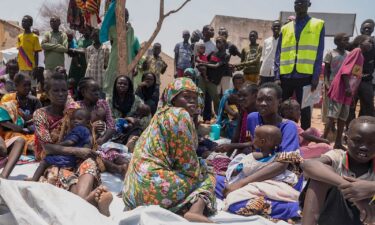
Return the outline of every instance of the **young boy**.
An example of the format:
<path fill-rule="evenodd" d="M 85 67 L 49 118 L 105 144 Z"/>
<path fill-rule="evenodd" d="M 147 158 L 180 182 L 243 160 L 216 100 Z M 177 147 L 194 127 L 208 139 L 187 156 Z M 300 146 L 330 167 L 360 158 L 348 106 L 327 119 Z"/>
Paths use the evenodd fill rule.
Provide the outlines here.
<path fill-rule="evenodd" d="M 262 47 L 257 43 L 258 35 L 257 31 L 251 31 L 249 35 L 249 38 L 250 44 L 248 48 L 244 48 L 241 53 L 241 64 L 236 65 L 236 69 L 239 70 L 243 70 L 245 78 L 248 82 L 252 83 L 257 84 L 259 79 L 260 66 L 260 61 L 262 53 Z"/>
<path fill-rule="evenodd" d="M 100 43 L 99 36 L 99 31 L 100 30 L 96 29 L 92 32 L 91 39 L 93 40 L 93 44 L 86 49 L 86 54 L 87 68 L 86 72 L 85 77 L 91 77 L 95 79 L 98 83 L 101 89 L 103 86 L 103 77 L 105 73 L 105 71 L 108 65 L 109 57 L 109 49 Z"/>
<path fill-rule="evenodd" d="M 6 74 L 0 77 L 1 82 L 4 84 L 4 87 L 1 88 L 6 90 L 4 91 L 10 93 L 16 91 L 14 80 L 15 75 L 19 72 L 19 67 L 16 59 L 10 59 L 6 64 Z"/>
<path fill-rule="evenodd" d="M 164 60 L 160 57 L 161 50 L 161 46 L 162 47 L 160 43 L 155 43 L 152 50 L 153 55 L 151 56 L 147 56 L 145 61 L 143 64 L 143 68 L 145 72 L 150 72 L 156 75 L 156 84 L 160 86 L 161 82 L 160 81 L 160 76 L 165 73 L 168 66 Z"/>
<path fill-rule="evenodd" d="M 355 177 L 361 180 L 375 181 L 374 163 L 375 153 L 375 117 L 360 117 L 352 121 L 349 127 L 347 139 L 348 141 L 348 151 L 338 150 L 333 150 L 327 153 L 319 159 L 306 161 L 301 164 L 305 176 L 309 177 L 310 181 L 307 187 L 306 195 L 304 201 L 302 225 L 330 225 L 334 224 L 347 225 L 362 225 L 361 217 L 366 213 L 368 221 L 374 218 L 372 211 L 374 206 L 369 206 L 370 199 L 359 201 L 354 201 L 354 205 L 344 198 L 351 199 L 350 195 L 345 195 L 337 188 L 352 183 L 345 177 Z"/>
<path fill-rule="evenodd" d="M 38 36 L 31 32 L 31 28 L 33 24 L 33 19 L 30 15 L 25 15 L 22 20 L 22 26 L 25 32 L 19 35 L 18 34 L 17 49 L 19 50 L 18 55 L 18 61 L 20 72 L 31 77 L 32 77 L 32 92 L 36 94 L 36 90 L 37 82 L 36 77 L 33 77 L 32 71 L 38 66 L 38 53 L 42 50 L 40 45 Z"/>
<path fill-rule="evenodd" d="M 352 104 L 353 98 L 356 95 L 358 87 L 361 81 L 362 71 L 364 60 L 363 54 L 361 53 L 367 52 L 372 49 L 372 45 L 370 41 L 370 37 L 363 35 L 359 35 L 361 36 L 356 37 L 352 45 L 356 48 L 346 57 L 340 69 L 333 80 L 327 95 L 329 99 L 328 113 L 327 115 L 330 124 L 337 120 L 337 133 L 334 148 L 341 149 L 346 149 L 342 144 L 342 136 L 346 121 L 349 115 L 350 105 Z M 329 128 L 331 125 L 328 125 Z"/>
<path fill-rule="evenodd" d="M 45 65 L 44 78 L 47 79 L 56 71 L 54 71 L 57 66 L 64 66 L 65 58 L 64 54 L 68 52 L 68 40 L 67 35 L 59 30 L 61 22 L 59 17 L 54 16 L 50 20 L 50 24 L 52 31 L 46 33 L 44 38 L 42 42 L 42 47 L 45 53 Z"/>
<path fill-rule="evenodd" d="M 346 50 L 349 45 L 349 36 L 344 33 L 340 33 L 335 35 L 334 42 L 337 48 L 329 51 L 326 55 L 324 59 L 325 66 L 324 75 L 324 87 L 323 103 L 322 112 L 323 122 L 326 123 L 326 126 L 323 138 L 327 138 L 329 131 L 335 131 L 335 127 L 334 124 L 328 123 L 327 112 L 328 114 L 328 97 L 325 95 L 328 91 L 335 76 L 341 67 L 341 66 L 348 54 Z"/>

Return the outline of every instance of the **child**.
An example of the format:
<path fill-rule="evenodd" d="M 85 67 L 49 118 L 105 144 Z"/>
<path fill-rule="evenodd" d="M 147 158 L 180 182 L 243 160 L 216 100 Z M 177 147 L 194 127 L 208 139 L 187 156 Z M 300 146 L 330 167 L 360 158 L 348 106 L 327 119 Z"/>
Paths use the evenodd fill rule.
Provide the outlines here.
<path fill-rule="evenodd" d="M 352 103 L 353 98 L 356 94 L 359 85 L 361 81 L 363 65 L 364 61 L 363 53 L 367 52 L 372 49 L 371 38 L 365 35 L 361 35 L 356 37 L 353 43 L 353 45 L 355 48 L 347 57 L 342 64 L 340 69 L 335 77 L 329 90 L 327 95 L 329 99 L 329 104 L 327 117 L 329 118 L 329 122 L 326 129 L 325 135 L 327 134 L 327 130 L 331 127 L 335 120 L 337 120 L 337 133 L 334 148 L 339 149 L 346 149 L 342 144 L 342 136 L 344 129 L 344 127 L 349 115 L 350 106 Z"/>
<path fill-rule="evenodd" d="M 302 160 L 298 151 L 287 153 L 278 153 L 282 138 L 282 134 L 279 128 L 269 125 L 256 127 L 253 144 L 259 150 L 248 155 L 241 154 L 236 157 L 231 163 L 226 174 L 226 178 L 229 184 L 239 181 L 241 179 L 251 175 L 273 162 L 286 162 L 290 163 L 288 168 L 282 173 L 271 179 L 260 182 L 251 183 L 233 192 L 229 193 L 225 201 L 225 209 L 229 210 L 230 205 L 247 200 L 248 204 L 248 212 L 235 212 L 241 215 L 263 215 L 268 216 L 270 212 L 268 210 L 270 206 L 265 199 L 287 202 L 298 202 L 299 192 L 292 187 L 298 183 L 300 173 L 298 165 Z"/>
<path fill-rule="evenodd" d="M 85 52 L 86 54 L 87 69 L 86 70 L 85 77 L 91 77 L 95 79 L 98 83 L 101 89 L 103 86 L 103 82 L 105 71 L 108 66 L 109 56 L 110 52 L 108 48 L 106 46 L 102 45 L 99 39 L 99 31 L 100 30 L 96 29 L 92 31 L 91 38 L 93 40 L 93 44 L 87 48 Z"/>
<path fill-rule="evenodd" d="M 90 119 L 91 115 L 90 112 L 85 109 L 78 109 L 73 112 L 70 122 L 70 126 L 71 130 L 65 137 L 63 141 L 58 144 L 64 146 L 77 147 L 81 148 L 84 147 L 92 147 L 92 140 L 90 128 Z M 32 181 L 39 181 L 39 180 L 45 171 L 50 165 L 54 165 L 60 167 L 76 168 L 77 159 L 75 156 L 67 155 L 47 155 L 43 161 L 41 161 L 39 166 L 33 176 Z M 51 179 L 47 177 L 46 180 Z"/>
<path fill-rule="evenodd" d="M 351 195 L 346 195 L 338 188 L 350 183 L 349 179 L 355 177 L 360 180 L 375 181 L 374 165 L 375 151 L 375 118 L 366 116 L 357 118 L 350 123 L 347 135 L 348 147 L 348 151 L 340 150 L 339 149 L 330 151 L 318 159 L 306 161 L 300 165 L 306 176 L 310 178 L 309 183 L 305 189 L 306 193 L 305 199 L 300 199 L 304 204 L 302 225 L 314 225 L 312 224 L 327 225 L 337 224 L 344 225 L 358 225 L 363 224 L 360 218 L 360 212 L 366 211 L 367 219 L 374 219 L 374 214 L 370 213 L 374 206 L 369 206 L 370 199 L 351 203 Z"/>
<path fill-rule="evenodd" d="M 323 121 L 325 123 L 327 123 L 328 98 L 327 98 L 326 94 L 328 91 L 335 76 L 339 70 L 343 62 L 347 56 L 349 52 L 345 50 L 349 45 L 349 38 L 347 34 L 343 33 L 335 34 L 334 42 L 337 48 L 329 51 L 325 56 L 324 61 L 325 65 L 324 74 L 324 89 L 322 113 Z M 331 130 L 331 131 L 335 132 L 335 128 L 334 124 L 329 124 L 333 127 L 327 127 L 327 133 Z M 328 134 L 324 134 L 325 139 Z"/>
<path fill-rule="evenodd" d="M 165 73 L 168 66 L 165 61 L 164 61 L 160 55 L 161 51 L 161 47 L 162 47 L 160 43 L 155 43 L 152 50 L 153 55 L 151 56 L 147 56 L 143 64 L 143 70 L 146 72 L 150 72 L 156 75 L 156 84 L 160 86 L 160 76 Z"/>
<path fill-rule="evenodd" d="M 203 42 L 197 44 L 197 54 L 195 57 L 195 63 L 197 66 L 197 68 L 204 80 L 208 81 L 207 74 L 207 68 L 204 66 L 199 66 L 199 64 L 209 63 L 208 62 L 208 57 L 205 53 L 206 50 L 205 45 Z"/>
<path fill-rule="evenodd" d="M 194 81 L 194 82 L 197 86 L 198 81 L 197 79 L 197 75 L 196 71 L 192 68 L 188 68 L 184 70 L 183 78 L 184 77 L 185 77 L 189 78 Z"/>
<path fill-rule="evenodd" d="M 68 81 L 68 89 L 69 89 L 68 91 L 70 96 L 74 99 L 76 99 L 76 93 L 75 84 L 75 80 L 73 78 L 69 78 Z"/>
<path fill-rule="evenodd" d="M 7 92 L 13 92 L 17 91 L 15 89 L 14 79 L 15 75 L 19 72 L 19 68 L 18 63 L 16 59 L 10 59 L 6 64 L 6 74 L 2 76 L 1 77 L 1 81 L 4 85 L 4 87 L 1 87 Z"/>
<path fill-rule="evenodd" d="M 318 130 L 314 128 L 310 128 L 305 131 L 298 124 L 301 115 L 299 103 L 295 100 L 290 99 L 285 101 L 281 104 L 280 111 L 281 115 L 283 118 L 291 120 L 295 122 L 298 129 L 300 144 L 300 150 L 303 157 L 305 159 L 320 157 L 323 154 L 332 149 L 328 140 L 321 138 L 321 134 Z M 310 143 L 314 141 L 316 143 Z"/>

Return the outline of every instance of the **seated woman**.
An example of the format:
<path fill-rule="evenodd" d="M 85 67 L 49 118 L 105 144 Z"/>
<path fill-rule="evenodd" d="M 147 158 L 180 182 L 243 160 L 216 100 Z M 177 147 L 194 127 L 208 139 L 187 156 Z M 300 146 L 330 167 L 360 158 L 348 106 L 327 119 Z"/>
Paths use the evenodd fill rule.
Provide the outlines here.
<path fill-rule="evenodd" d="M 141 98 L 134 94 L 133 84 L 129 77 L 125 76 L 118 76 L 115 80 L 113 91 L 113 98 L 109 102 L 113 116 L 117 121 L 116 123 L 121 123 L 122 119 L 124 119 L 128 122 L 133 124 L 133 128 L 125 133 L 120 134 L 115 138 L 115 142 L 121 143 L 125 145 L 132 145 L 136 139 L 136 138 L 140 136 L 142 132 L 148 125 L 151 119 L 151 115 L 140 120 L 136 118 L 136 114 L 140 105 L 145 102 Z"/>
<path fill-rule="evenodd" d="M 305 131 L 298 124 L 301 115 L 300 111 L 300 107 L 299 103 L 295 100 L 290 99 L 283 102 L 280 108 L 280 113 L 283 118 L 288 119 L 296 123 L 299 135 L 300 150 L 302 155 L 304 159 L 319 158 L 323 154 L 332 149 L 328 140 L 321 137 L 323 135 L 315 128 L 310 128 Z"/>
<path fill-rule="evenodd" d="M 297 128 L 294 122 L 284 119 L 279 115 L 278 111 L 282 95 L 282 90 L 277 84 L 271 83 L 265 83 L 260 87 L 256 101 L 256 107 L 258 111 L 248 115 L 247 122 L 247 130 L 250 134 L 252 141 L 253 139 L 256 127 L 264 125 L 272 125 L 280 128 L 282 135 L 282 139 L 280 147 L 280 152 L 291 152 L 299 149 L 299 142 Z M 271 179 L 276 176 L 285 172 L 289 165 L 289 163 L 283 162 L 273 162 L 253 174 L 238 181 L 228 185 L 224 191 L 225 195 L 242 188 L 251 183 L 258 182 Z M 297 202 L 286 202 L 267 199 L 261 207 L 271 206 L 267 216 L 269 216 L 274 219 L 288 220 L 294 218 L 299 218 L 299 207 Z M 251 209 L 252 205 L 248 205 L 249 200 L 246 200 L 229 206 L 228 211 L 243 215 L 251 215 Z M 302 187 L 302 179 L 293 187 L 298 191 L 301 191 Z M 219 183 L 224 181 L 218 180 Z"/>
<path fill-rule="evenodd" d="M 219 105 L 217 121 L 215 122 L 220 125 L 224 131 L 226 137 L 230 139 L 232 138 L 236 127 L 237 127 L 237 121 L 240 115 L 239 116 L 239 111 L 235 100 L 233 103 L 231 103 L 230 98 L 237 100 L 238 100 L 237 94 L 238 92 L 242 87 L 245 81 L 243 76 L 241 73 L 237 73 L 235 74 L 234 74 L 232 79 L 234 88 L 233 89 L 229 89 L 225 91 Z"/>
<path fill-rule="evenodd" d="M 139 84 L 135 94 L 144 101 L 144 103 L 150 107 L 152 115 L 154 115 L 156 111 L 158 103 L 159 97 L 159 87 L 156 83 L 156 77 L 153 73 L 147 72 L 142 77 L 142 82 Z"/>
<path fill-rule="evenodd" d="M 166 88 L 159 102 L 159 108 L 152 120 L 148 128 L 144 131 L 137 144 L 125 178 L 123 199 L 127 210 L 134 209 L 139 206 L 154 205 L 158 205 L 175 213 L 182 215 L 190 221 L 201 222 L 211 222 L 207 217 L 216 212 L 216 203 L 214 193 L 215 177 L 208 172 L 203 160 L 201 160 L 197 157 L 196 150 L 198 146 L 197 134 L 193 119 L 197 111 L 198 89 L 191 79 L 183 78 L 178 78 Z"/>
<path fill-rule="evenodd" d="M 34 114 L 33 118 L 35 126 L 36 153 L 38 158 L 42 159 L 47 155 L 70 155 L 79 158 L 80 162 L 73 168 L 61 168 L 54 166 L 50 166 L 44 175 L 51 184 L 69 191 L 81 197 L 98 208 L 101 213 L 105 215 L 109 215 L 109 205 L 112 200 L 112 195 L 104 187 L 100 186 L 100 174 L 96 163 L 92 158 L 96 156 L 92 150 L 87 148 L 65 147 L 56 144 L 61 142 L 66 130 L 65 127 L 66 121 L 69 121 L 69 114 L 63 115 L 74 102 L 68 102 L 68 87 L 67 82 L 63 74 L 55 72 L 45 84 L 45 91 L 52 104 L 37 110 Z"/>

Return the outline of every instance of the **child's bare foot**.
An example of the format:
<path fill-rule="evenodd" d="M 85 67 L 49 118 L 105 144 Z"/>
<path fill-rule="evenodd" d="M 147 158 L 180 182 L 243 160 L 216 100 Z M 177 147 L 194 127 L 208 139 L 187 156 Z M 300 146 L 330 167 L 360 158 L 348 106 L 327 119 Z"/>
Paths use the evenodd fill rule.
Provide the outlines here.
<path fill-rule="evenodd" d="M 98 209 L 100 213 L 106 216 L 110 216 L 109 206 L 111 203 L 113 199 L 112 193 L 108 192 L 107 188 L 106 188 L 103 186 L 100 187 L 96 189 L 95 197 L 95 201 L 96 201 L 98 205 Z"/>
<path fill-rule="evenodd" d="M 132 137 L 128 140 L 128 141 L 126 145 L 128 147 L 128 151 L 131 152 L 133 152 L 134 149 L 137 141 L 138 141 L 139 137 L 138 136 L 134 136 Z"/>
<path fill-rule="evenodd" d="M 215 223 L 209 219 L 205 216 L 197 213 L 188 212 L 184 214 L 184 218 L 190 222 L 209 223 Z"/>

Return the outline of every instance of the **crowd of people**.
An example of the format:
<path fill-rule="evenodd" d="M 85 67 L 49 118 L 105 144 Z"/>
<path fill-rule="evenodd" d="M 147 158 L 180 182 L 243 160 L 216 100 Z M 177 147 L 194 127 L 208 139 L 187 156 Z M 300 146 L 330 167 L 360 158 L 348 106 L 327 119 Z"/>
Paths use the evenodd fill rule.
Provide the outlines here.
<path fill-rule="evenodd" d="M 158 205 L 182 216 L 192 222 L 213 222 L 208 218 L 217 212 L 217 199 L 224 200 L 224 210 L 234 214 L 245 216 L 259 215 L 274 221 L 283 220 L 293 224 L 301 221 L 303 225 L 360 224 L 375 224 L 375 160 L 375 140 L 374 89 L 372 82 L 375 65 L 375 40 L 371 36 L 374 30 L 375 22 L 369 19 L 362 23 L 361 34 L 350 41 L 348 34 L 338 33 L 333 40 L 337 48 L 330 50 L 324 57 L 325 21 L 308 16 L 311 0 L 294 0 L 295 16 L 284 22 L 277 20 L 272 23 L 272 36 L 264 40 L 263 47 L 258 41 L 258 32 L 254 30 L 249 32 L 249 45 L 240 51 L 229 39 L 230 35 L 225 27 L 220 27 L 214 41 L 215 31 L 209 24 L 191 33 L 186 30 L 182 32 L 183 41 L 175 45 L 174 52 L 174 80 L 163 90 L 159 89 L 168 65 L 161 57 L 162 45 L 156 42 L 130 74 L 118 74 L 118 44 L 115 19 L 115 2 L 109 5 L 100 30 L 85 25 L 79 28 L 82 37 L 76 41 L 73 32 L 60 31 L 60 20 L 57 16 L 50 19 L 51 31 L 46 32 L 39 43 L 39 31 L 32 28 L 33 18 L 27 15 L 22 18 L 23 33 L 17 37 L 18 58 L 7 61 L 5 74 L 1 77 L 0 126 L 0 164 L 3 168 L 0 177 L 7 179 L 22 155 L 33 155 L 39 166 L 29 181 L 48 183 L 78 195 L 97 208 L 102 215 L 110 216 L 109 206 L 114 197 L 101 183 L 100 174 L 105 171 L 124 178 L 124 187 L 121 193 L 125 209 L 130 210 L 147 205 Z M 303 92 L 307 85 L 312 92 L 316 90 L 323 75 L 323 105 L 322 115 L 325 125 L 324 132 L 311 126 L 312 106 L 302 108 Z M 140 49 L 140 43 L 125 11 L 128 64 L 132 61 Z M 210 126 L 220 126 L 222 137 L 230 139 L 230 143 L 219 145 L 198 128 Z M 231 57 L 238 57 L 241 63 L 231 64 Z M 356 119 L 356 109 L 359 100 L 360 112 Z M 327 139 L 334 133 L 334 143 Z"/>

